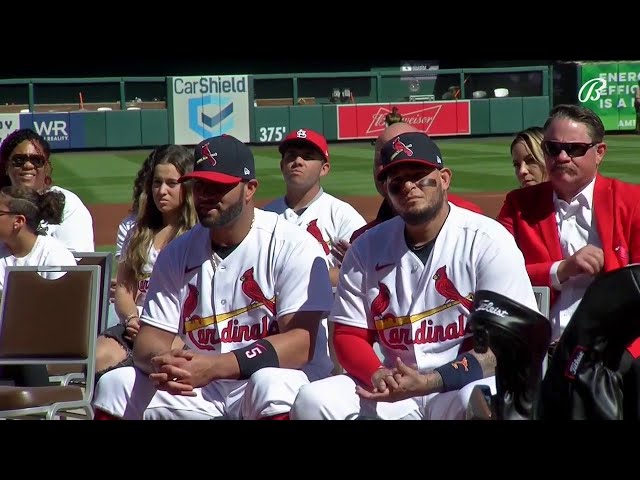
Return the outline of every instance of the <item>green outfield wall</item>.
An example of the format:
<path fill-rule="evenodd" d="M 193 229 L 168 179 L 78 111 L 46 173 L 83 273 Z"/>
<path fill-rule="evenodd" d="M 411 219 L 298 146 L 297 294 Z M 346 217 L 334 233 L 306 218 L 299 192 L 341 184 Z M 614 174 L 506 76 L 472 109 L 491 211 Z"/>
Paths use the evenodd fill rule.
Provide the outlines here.
<path fill-rule="evenodd" d="M 385 116 L 395 108 L 407 122 L 435 137 L 511 134 L 530 126 L 543 124 L 551 105 L 551 76 L 548 66 L 494 69 L 468 69 L 415 71 L 411 70 L 272 75 L 205 75 L 182 77 L 71 79 L 26 79 L 0 80 L 0 140 L 17 128 L 31 127 L 46 138 L 54 150 L 105 149 L 149 147 L 168 142 L 192 145 L 208 137 L 226 133 L 252 144 L 277 143 L 291 130 L 310 128 L 323 133 L 330 141 L 375 139 L 385 127 Z"/>

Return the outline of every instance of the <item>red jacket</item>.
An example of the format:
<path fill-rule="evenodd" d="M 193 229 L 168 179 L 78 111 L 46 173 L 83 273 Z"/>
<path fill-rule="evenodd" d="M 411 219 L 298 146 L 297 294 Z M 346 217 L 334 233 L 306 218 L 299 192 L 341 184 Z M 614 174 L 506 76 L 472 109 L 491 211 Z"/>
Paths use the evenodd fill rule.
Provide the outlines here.
<path fill-rule="evenodd" d="M 533 286 L 550 286 L 550 267 L 554 262 L 563 260 L 553 202 L 553 190 L 550 182 L 544 182 L 540 184 L 515 190 L 508 193 L 497 220 L 511 232 L 524 256 L 527 270 Z M 610 271 L 634 263 L 640 262 L 640 186 L 624 182 L 598 174 L 595 182 L 592 205 L 598 233 L 601 240 L 604 253 L 604 271 Z M 556 300 L 559 292 L 551 288 L 551 303 Z"/>
<path fill-rule="evenodd" d="M 354 231 L 350 239 L 350 243 L 354 242 L 356 238 L 366 231 L 383 222 L 394 217 L 395 215 L 385 198 L 381 205 L 376 218 L 359 229 Z M 482 214 L 484 213 L 478 205 L 454 194 L 448 193 L 447 197 L 449 201 L 459 207 L 464 208 L 477 213 Z"/>

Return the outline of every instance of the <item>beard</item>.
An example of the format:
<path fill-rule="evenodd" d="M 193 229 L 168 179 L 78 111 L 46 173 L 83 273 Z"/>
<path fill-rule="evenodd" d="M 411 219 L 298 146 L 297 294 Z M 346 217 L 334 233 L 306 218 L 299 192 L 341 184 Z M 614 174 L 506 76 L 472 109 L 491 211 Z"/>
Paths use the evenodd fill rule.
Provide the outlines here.
<path fill-rule="evenodd" d="M 406 211 L 399 214 L 408 225 L 419 225 L 427 223 L 434 219 L 439 213 L 445 203 L 444 192 L 441 188 L 436 188 L 437 193 L 436 194 L 431 205 L 419 210 Z"/>
<path fill-rule="evenodd" d="M 237 219 L 240 215 L 242 213 L 244 201 L 244 197 L 241 195 L 237 202 L 229 206 L 226 210 L 220 211 L 218 218 L 211 218 L 198 214 L 199 220 L 202 225 L 207 228 L 214 228 L 227 226 Z"/>

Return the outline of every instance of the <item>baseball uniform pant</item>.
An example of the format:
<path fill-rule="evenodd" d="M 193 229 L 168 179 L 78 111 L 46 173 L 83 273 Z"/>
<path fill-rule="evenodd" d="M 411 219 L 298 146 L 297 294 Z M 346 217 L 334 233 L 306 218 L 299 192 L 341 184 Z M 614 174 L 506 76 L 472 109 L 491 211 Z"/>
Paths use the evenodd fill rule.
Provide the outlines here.
<path fill-rule="evenodd" d="M 459 390 L 412 398 L 396 402 L 376 402 L 362 398 L 356 394 L 356 382 L 349 375 L 338 375 L 310 383 L 301 387 L 290 413 L 290 419 L 295 420 L 343 420 L 358 415 L 377 416 L 384 420 L 417 420 L 421 419 L 438 420 L 461 420 L 465 418 L 467 405 L 474 386 L 484 384 L 491 388 L 492 394 L 496 394 L 495 377 L 491 377 L 473 382 Z"/>
<path fill-rule="evenodd" d="M 194 397 L 174 395 L 164 391 L 157 390 L 146 374 L 135 367 L 123 367 L 108 372 L 100 380 L 96 386 L 93 403 L 94 407 L 121 419 L 152 419 L 206 420 L 222 417 L 233 419 L 257 419 L 289 412 L 300 387 L 309 383 L 307 375 L 299 370 L 279 368 L 264 368 L 253 374 L 249 380 L 220 380 L 212 382 L 205 387 L 193 389 L 198 394 Z"/>

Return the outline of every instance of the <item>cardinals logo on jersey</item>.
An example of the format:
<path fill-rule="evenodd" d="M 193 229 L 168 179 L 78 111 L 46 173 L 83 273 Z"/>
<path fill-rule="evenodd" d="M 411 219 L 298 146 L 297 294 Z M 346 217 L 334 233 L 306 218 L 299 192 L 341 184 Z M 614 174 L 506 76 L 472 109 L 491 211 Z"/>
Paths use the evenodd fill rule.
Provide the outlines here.
<path fill-rule="evenodd" d="M 251 267 L 243 273 L 240 278 L 242 291 L 251 301 L 250 305 L 255 303 L 264 305 L 274 317 L 276 313 L 276 309 L 275 302 L 266 298 L 261 288 L 253 277 L 254 269 L 255 268 Z"/>
<path fill-rule="evenodd" d="M 462 296 L 451 280 L 448 277 L 446 271 L 446 266 L 441 266 L 436 271 L 432 278 L 435 280 L 435 290 L 449 302 L 458 302 L 466 308 L 470 312 L 473 306 L 472 299 L 474 295 L 470 294 L 466 297 Z"/>
<path fill-rule="evenodd" d="M 250 267 L 240 277 L 242 292 L 250 299 L 249 303 L 242 307 L 228 312 L 203 317 L 194 313 L 199 304 L 200 293 L 195 285 L 187 284 L 188 292 L 183 304 L 181 317 L 182 325 L 182 331 L 197 349 L 211 351 L 215 351 L 215 344 L 222 343 L 238 343 L 252 341 L 279 333 L 278 324 L 275 320 L 276 312 L 276 297 L 267 298 L 254 278 L 254 268 Z M 262 315 L 258 323 L 244 315 L 263 306 L 269 311 L 270 315 Z M 217 329 L 219 324 L 225 324 L 224 328 Z M 206 310 L 212 308 L 205 305 Z"/>
<path fill-rule="evenodd" d="M 378 282 L 378 293 L 371 303 L 370 310 L 380 342 L 386 347 L 393 350 L 408 350 L 408 345 L 431 343 L 437 343 L 464 337 L 465 333 L 465 316 L 460 314 L 453 318 L 445 317 L 438 322 L 433 317 L 452 308 L 461 301 L 458 297 L 454 301 L 447 299 L 444 304 L 414 314 L 399 316 L 387 311 L 391 303 L 391 292 L 388 286 L 382 282 Z M 418 326 L 414 329 L 411 325 L 418 322 Z M 466 302 L 469 298 L 462 297 Z M 444 323 L 448 319 L 448 323 Z"/>
<path fill-rule="evenodd" d="M 325 255 L 329 255 L 330 251 L 330 248 L 328 244 L 324 239 L 321 231 L 317 224 L 317 218 L 308 223 L 307 227 L 307 231 L 317 240 L 322 247 L 325 253 Z"/>

